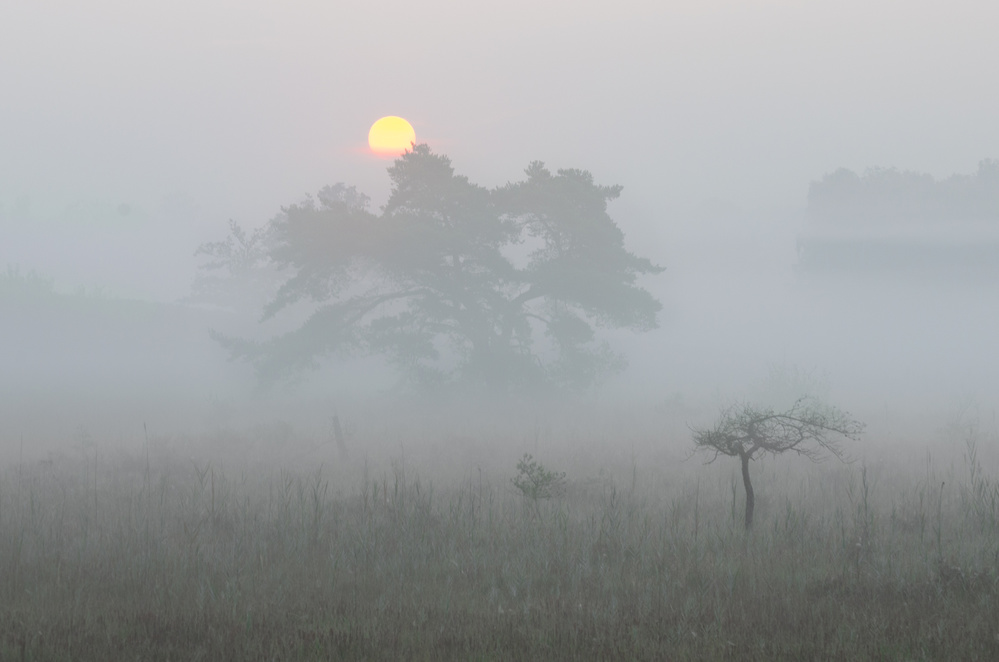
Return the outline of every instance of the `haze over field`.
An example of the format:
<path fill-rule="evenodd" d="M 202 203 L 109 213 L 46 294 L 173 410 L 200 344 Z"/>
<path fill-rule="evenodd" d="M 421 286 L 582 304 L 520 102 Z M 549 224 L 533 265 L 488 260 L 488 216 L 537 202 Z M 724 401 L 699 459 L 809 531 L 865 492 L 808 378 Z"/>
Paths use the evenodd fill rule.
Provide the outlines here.
<path fill-rule="evenodd" d="M 625 187 L 609 208 L 630 250 L 668 270 L 640 281 L 663 305 L 657 331 L 606 333 L 632 366 L 607 384 L 603 393 L 638 399 L 740 397 L 778 364 L 826 375 L 839 401 L 873 406 L 915 400 L 940 404 L 999 391 L 995 271 L 891 269 L 873 276 L 854 265 L 810 275 L 801 263 L 800 243 L 820 222 L 809 210 L 809 186 L 842 167 L 861 175 L 876 166 L 926 174 L 942 182 L 955 173 L 973 176 L 983 159 L 999 157 L 999 54 L 994 40 L 999 11 L 995 2 L 786 1 L 649 3 L 509 2 L 275 3 L 184 0 L 164 5 L 104 1 L 5 3 L 0 12 L 0 264 L 53 279 L 55 290 L 163 303 L 188 298 L 196 275 L 195 248 L 225 238 L 230 218 L 247 228 L 261 227 L 284 207 L 339 181 L 359 187 L 377 210 L 389 197 L 388 162 L 372 157 L 366 146 L 367 129 L 381 115 L 400 115 L 414 123 L 418 141 L 451 158 L 457 172 L 488 188 L 519 180 L 530 161 L 591 171 L 597 183 Z M 172 386 L 202 400 L 248 381 L 247 367 L 231 364 L 206 333 L 209 324 L 255 336 L 267 331 L 149 309 L 144 323 L 107 333 L 99 319 L 76 335 L 95 339 L 69 348 L 43 319 L 4 320 L 2 387 L 6 392 L 73 390 L 76 383 L 135 392 L 134 384 Z M 942 219 L 926 241 L 995 244 L 999 218 L 986 205 L 973 234 Z M 888 218 L 880 232 L 911 242 L 906 218 Z M 389 374 L 364 364 L 365 389 L 392 384 Z M 335 379 L 338 390 L 357 382 L 357 373 Z"/>
<path fill-rule="evenodd" d="M 0 0 L 0 660 L 343 660 L 999 660 L 999 423 L 999 3 L 994 0 L 288 0 Z"/>

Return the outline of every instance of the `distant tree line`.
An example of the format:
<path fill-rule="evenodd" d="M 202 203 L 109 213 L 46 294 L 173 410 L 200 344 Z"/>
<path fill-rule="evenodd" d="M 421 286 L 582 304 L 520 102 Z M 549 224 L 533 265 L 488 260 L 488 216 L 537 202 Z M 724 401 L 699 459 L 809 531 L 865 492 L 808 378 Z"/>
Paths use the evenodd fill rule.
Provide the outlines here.
<path fill-rule="evenodd" d="M 871 168 L 861 176 L 842 168 L 826 175 L 819 181 L 811 183 L 808 194 L 807 214 L 809 218 L 819 221 L 889 221 L 922 222 L 975 220 L 999 221 L 999 160 L 987 159 L 980 162 L 976 173 L 969 175 L 956 174 L 940 181 L 928 174 L 889 168 Z"/>

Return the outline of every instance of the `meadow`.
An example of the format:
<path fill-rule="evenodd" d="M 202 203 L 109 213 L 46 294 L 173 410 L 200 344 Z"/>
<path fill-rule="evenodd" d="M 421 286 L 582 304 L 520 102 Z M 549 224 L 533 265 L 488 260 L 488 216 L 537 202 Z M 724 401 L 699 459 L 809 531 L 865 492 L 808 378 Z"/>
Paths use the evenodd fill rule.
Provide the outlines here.
<path fill-rule="evenodd" d="M 813 463 L 784 457 L 753 463 L 757 505 L 755 528 L 747 534 L 742 527 L 743 494 L 736 463 L 690 456 L 689 436 L 680 421 L 637 424 L 632 416 L 551 424 L 536 418 L 506 425 L 378 424 L 366 419 L 347 422 L 349 456 L 322 433 L 279 423 L 225 427 L 169 436 L 141 432 L 123 447 L 81 431 L 73 448 L 36 457 L 17 448 L 0 472 L 0 660 L 581 660 L 999 660 L 999 503 L 995 428 L 964 418 L 926 429 L 918 439 L 886 424 L 871 426 L 863 442 L 849 448 L 857 461 Z M 564 490 L 549 499 L 525 497 L 511 482 L 523 452 L 566 476 Z"/>

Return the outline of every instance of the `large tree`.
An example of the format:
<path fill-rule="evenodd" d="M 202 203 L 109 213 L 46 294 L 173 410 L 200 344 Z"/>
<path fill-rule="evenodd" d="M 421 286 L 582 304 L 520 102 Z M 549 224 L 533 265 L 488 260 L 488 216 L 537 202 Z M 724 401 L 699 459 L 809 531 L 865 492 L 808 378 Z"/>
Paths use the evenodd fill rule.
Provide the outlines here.
<path fill-rule="evenodd" d="M 379 215 L 368 210 L 368 198 L 343 185 L 327 187 L 314 199 L 287 207 L 270 223 L 270 259 L 289 276 L 264 312 L 265 319 L 301 302 L 311 302 L 315 311 L 299 329 L 261 344 L 223 338 L 234 354 L 253 360 L 263 377 L 274 378 L 314 365 L 317 357 L 340 352 L 384 355 L 415 382 L 476 384 L 500 391 L 544 384 L 584 387 L 624 365 L 622 358 L 596 337 L 594 326 L 654 329 L 661 304 L 635 282 L 640 275 L 661 273 L 662 268 L 624 249 L 623 234 L 607 212 L 607 203 L 619 195 L 621 188 L 596 185 L 588 172 L 577 170 L 548 171 L 539 161 L 528 166 L 525 180 L 493 189 L 482 188 L 455 173 L 449 159 L 420 144 L 390 166 L 391 196 Z"/>

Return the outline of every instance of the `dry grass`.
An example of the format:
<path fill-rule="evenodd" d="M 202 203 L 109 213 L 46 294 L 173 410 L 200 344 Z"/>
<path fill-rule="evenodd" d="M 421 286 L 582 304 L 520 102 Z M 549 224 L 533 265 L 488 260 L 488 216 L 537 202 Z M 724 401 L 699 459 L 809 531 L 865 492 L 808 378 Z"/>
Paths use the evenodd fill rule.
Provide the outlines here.
<path fill-rule="evenodd" d="M 759 491 L 757 527 L 748 538 L 741 532 L 741 492 L 733 466 L 684 464 L 681 471 L 655 457 L 592 447 L 539 454 L 546 464 L 569 473 L 567 494 L 538 508 L 528 507 L 509 485 L 520 448 L 508 448 L 491 463 L 465 464 L 452 471 L 421 467 L 419 449 L 327 468 L 291 469 L 247 462 L 226 469 L 206 451 L 199 460 L 158 441 L 148 466 L 144 454 L 89 453 L 33 464 L 15 463 L 0 474 L 0 659 L 47 660 L 522 659 L 999 660 L 999 489 L 977 456 L 978 438 L 969 438 L 960 462 L 901 461 L 894 465 L 806 465 L 778 460 L 753 466 Z M 252 435 L 229 434 L 229 441 L 250 443 Z"/>

